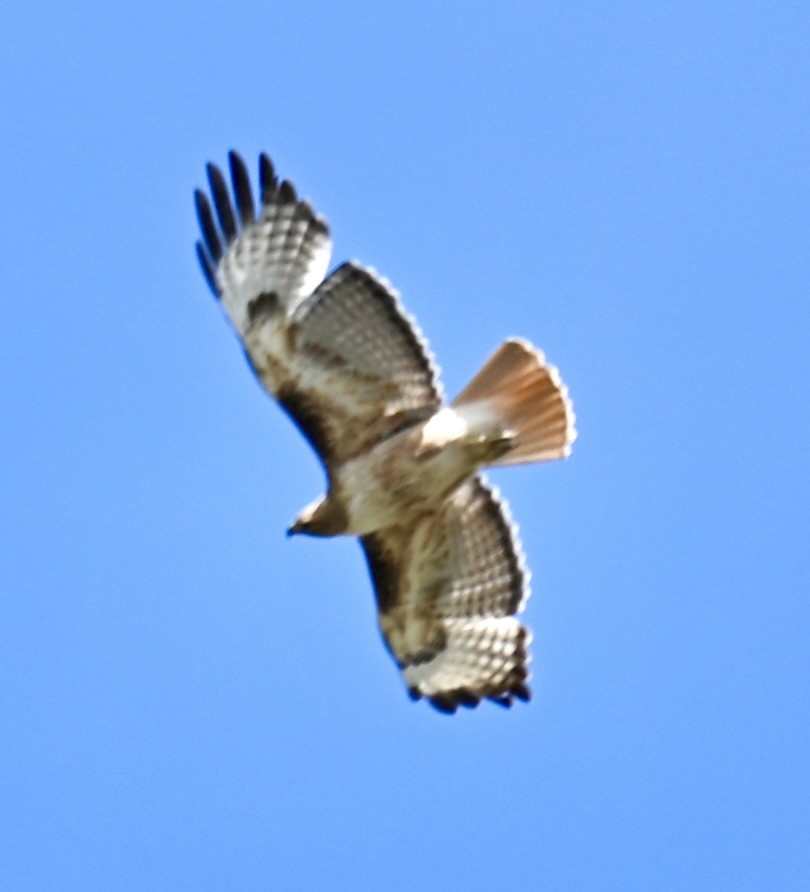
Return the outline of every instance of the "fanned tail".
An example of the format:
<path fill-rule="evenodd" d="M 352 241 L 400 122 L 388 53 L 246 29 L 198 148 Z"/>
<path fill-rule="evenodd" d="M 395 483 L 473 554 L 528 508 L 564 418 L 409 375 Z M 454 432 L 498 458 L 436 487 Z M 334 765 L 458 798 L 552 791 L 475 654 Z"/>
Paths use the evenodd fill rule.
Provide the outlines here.
<path fill-rule="evenodd" d="M 545 461 L 567 457 L 576 438 L 575 418 L 571 401 L 556 368 L 546 362 L 544 355 L 525 340 L 509 339 L 500 346 L 452 404 L 452 408 L 464 418 L 471 429 L 499 429 L 514 436 L 514 447 L 491 464 L 500 466 Z"/>

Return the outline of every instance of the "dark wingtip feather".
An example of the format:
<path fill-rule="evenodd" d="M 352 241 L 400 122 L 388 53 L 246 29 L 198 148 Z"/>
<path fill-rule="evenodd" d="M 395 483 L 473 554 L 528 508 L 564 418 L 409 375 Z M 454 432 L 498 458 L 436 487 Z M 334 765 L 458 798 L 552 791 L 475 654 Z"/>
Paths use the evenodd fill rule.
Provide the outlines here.
<path fill-rule="evenodd" d="M 216 263 L 221 259 L 223 252 L 212 214 L 211 207 L 205 194 L 199 189 L 194 192 L 195 206 L 204 242 L 210 256 Z"/>
<path fill-rule="evenodd" d="M 198 241 L 196 244 L 196 254 L 205 279 L 214 295 L 219 298 L 219 291 L 216 284 L 214 271 L 207 253 L 202 243 Z"/>
<path fill-rule="evenodd" d="M 531 697 L 531 692 L 528 686 L 523 683 L 516 683 L 510 690 L 511 695 L 524 702 L 530 701 Z"/>
<path fill-rule="evenodd" d="M 255 214 L 253 200 L 247 168 L 241 156 L 235 151 L 231 150 L 228 156 L 232 186 L 238 212 L 243 226 L 247 226 L 254 221 Z"/>
<path fill-rule="evenodd" d="M 262 153 L 259 159 L 260 199 L 262 205 L 269 204 L 274 193 L 277 187 L 277 178 L 271 161 L 267 155 Z"/>
<path fill-rule="evenodd" d="M 454 714 L 457 709 L 457 705 L 450 695 L 437 694 L 428 698 L 431 705 L 440 712 L 447 714 Z"/>
<path fill-rule="evenodd" d="M 504 708 L 511 708 L 513 701 L 511 696 L 507 695 L 500 695 L 496 696 L 489 696 L 490 701 Z"/>
<path fill-rule="evenodd" d="M 220 228 L 228 243 L 232 242 L 235 238 L 237 233 L 235 221 L 225 180 L 220 170 L 210 162 L 206 168 L 215 209 L 220 224 Z"/>
<path fill-rule="evenodd" d="M 305 201 L 298 202 L 293 215 L 293 219 L 301 221 L 313 221 L 316 217 L 314 210 L 309 203 Z"/>
<path fill-rule="evenodd" d="M 294 186 L 288 179 L 281 182 L 278 192 L 279 200 L 283 203 L 294 203 L 297 199 L 297 194 Z"/>
<path fill-rule="evenodd" d="M 461 688 L 452 692 L 457 703 L 467 708 L 473 708 L 479 705 L 481 697 L 465 688 Z"/>

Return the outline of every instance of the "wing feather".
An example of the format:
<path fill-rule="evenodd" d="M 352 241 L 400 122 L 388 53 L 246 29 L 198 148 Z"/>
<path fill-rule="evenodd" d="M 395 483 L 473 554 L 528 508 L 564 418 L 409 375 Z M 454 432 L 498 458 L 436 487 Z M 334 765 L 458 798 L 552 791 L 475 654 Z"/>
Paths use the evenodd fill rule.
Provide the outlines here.
<path fill-rule="evenodd" d="M 262 153 L 259 159 L 260 183 L 260 200 L 263 206 L 271 203 L 273 199 L 273 191 L 277 186 L 277 179 L 272 162 L 266 154 Z"/>
<path fill-rule="evenodd" d="M 237 208 L 242 226 L 247 227 L 254 221 L 255 213 L 251 187 L 248 172 L 245 164 L 241 157 L 233 149 L 228 155 L 232 186 Z"/>
<path fill-rule="evenodd" d="M 226 244 L 230 244 L 236 237 L 237 229 L 225 179 L 220 170 L 210 162 L 207 166 L 207 173 L 215 210 L 221 231 L 225 237 Z"/>
<path fill-rule="evenodd" d="M 229 196 L 225 178 L 214 164 L 206 166 L 216 220 L 207 197 L 199 191 L 194 195 L 203 238 L 196 248 L 204 276 L 221 300 L 244 346 L 249 362 L 267 390 L 276 397 L 329 468 L 406 426 L 428 417 L 442 402 L 437 371 L 425 341 L 412 319 L 406 314 L 391 286 L 374 272 L 352 263 L 344 264 L 323 280 L 332 247 L 326 224 L 307 203 L 299 200 L 291 182 L 278 180 L 270 160 L 262 154 L 259 164 L 261 212 L 257 220 L 245 164 L 235 152 L 228 154 L 236 212 Z"/>
<path fill-rule="evenodd" d="M 218 297 L 218 290 L 215 278 L 215 271 L 209 255 L 203 244 L 198 241 L 195 246 L 197 258 L 204 277 L 209 287 L 214 295 Z"/>
<path fill-rule="evenodd" d="M 531 694 L 527 685 L 529 632 L 514 615 L 521 610 L 528 595 L 528 577 L 516 531 L 504 503 L 479 476 L 461 487 L 448 501 L 439 516 L 422 516 L 412 528 L 381 531 L 361 539 L 377 596 L 381 627 L 387 646 L 402 670 L 412 698 L 426 697 L 439 711 L 452 712 L 459 706 L 474 706 L 485 697 L 508 707 L 515 699 L 528 700 Z"/>
<path fill-rule="evenodd" d="M 201 190 L 195 190 L 194 197 L 196 210 L 205 248 L 211 261 L 216 265 L 221 259 L 223 253 L 210 205 L 206 196 Z"/>
<path fill-rule="evenodd" d="M 289 315 L 323 281 L 331 254 L 331 242 L 326 222 L 306 203 L 298 200 L 294 188 L 287 182 L 279 183 L 270 160 L 264 154 L 260 158 L 259 173 L 261 208 L 257 219 L 248 174 L 244 162 L 236 152 L 231 151 L 228 156 L 234 199 L 232 203 L 225 177 L 215 164 L 206 165 L 212 201 L 200 190 L 195 191 L 195 201 L 209 267 L 213 269 L 216 291 L 238 334 L 242 336 L 249 324 L 248 305 L 263 293 L 274 293 Z"/>

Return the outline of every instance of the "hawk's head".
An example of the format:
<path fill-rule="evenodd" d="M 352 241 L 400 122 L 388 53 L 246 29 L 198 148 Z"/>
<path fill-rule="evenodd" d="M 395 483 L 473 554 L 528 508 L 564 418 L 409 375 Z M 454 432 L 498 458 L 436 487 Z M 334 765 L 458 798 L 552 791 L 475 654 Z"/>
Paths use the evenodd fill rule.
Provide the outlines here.
<path fill-rule="evenodd" d="M 304 534 L 315 536 L 327 537 L 339 535 L 347 532 L 348 519 L 344 509 L 327 495 L 319 498 L 305 507 L 287 531 L 287 535 Z"/>

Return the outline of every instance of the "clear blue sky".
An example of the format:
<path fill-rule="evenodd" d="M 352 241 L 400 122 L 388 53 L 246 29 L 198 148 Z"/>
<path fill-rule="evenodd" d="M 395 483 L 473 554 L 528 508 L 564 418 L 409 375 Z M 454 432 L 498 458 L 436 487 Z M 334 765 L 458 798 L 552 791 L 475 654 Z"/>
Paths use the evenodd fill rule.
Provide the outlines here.
<path fill-rule="evenodd" d="M 810 321 L 810 7 L 806 3 L 228 2 L 3 4 L 0 8 L 0 286 L 0 888 L 10 890 L 345 890 L 796 889 L 810 886 L 807 826 L 810 788 L 810 575 L 808 568 Z M 332 223 L 338 260 L 355 257 L 391 278 L 431 341 L 452 395 L 505 335 L 528 336 L 559 366 L 575 400 L 580 438 L 569 462 L 494 474 L 519 522 L 535 585 L 525 618 L 534 630 L 534 702 L 507 712 L 490 705 L 448 718 L 409 700 L 376 631 L 372 591 L 357 543 L 284 538 L 287 522 L 323 488 L 320 466 L 291 424 L 257 387 L 195 264 L 192 191 L 233 146 L 251 162 L 265 149 Z"/>

